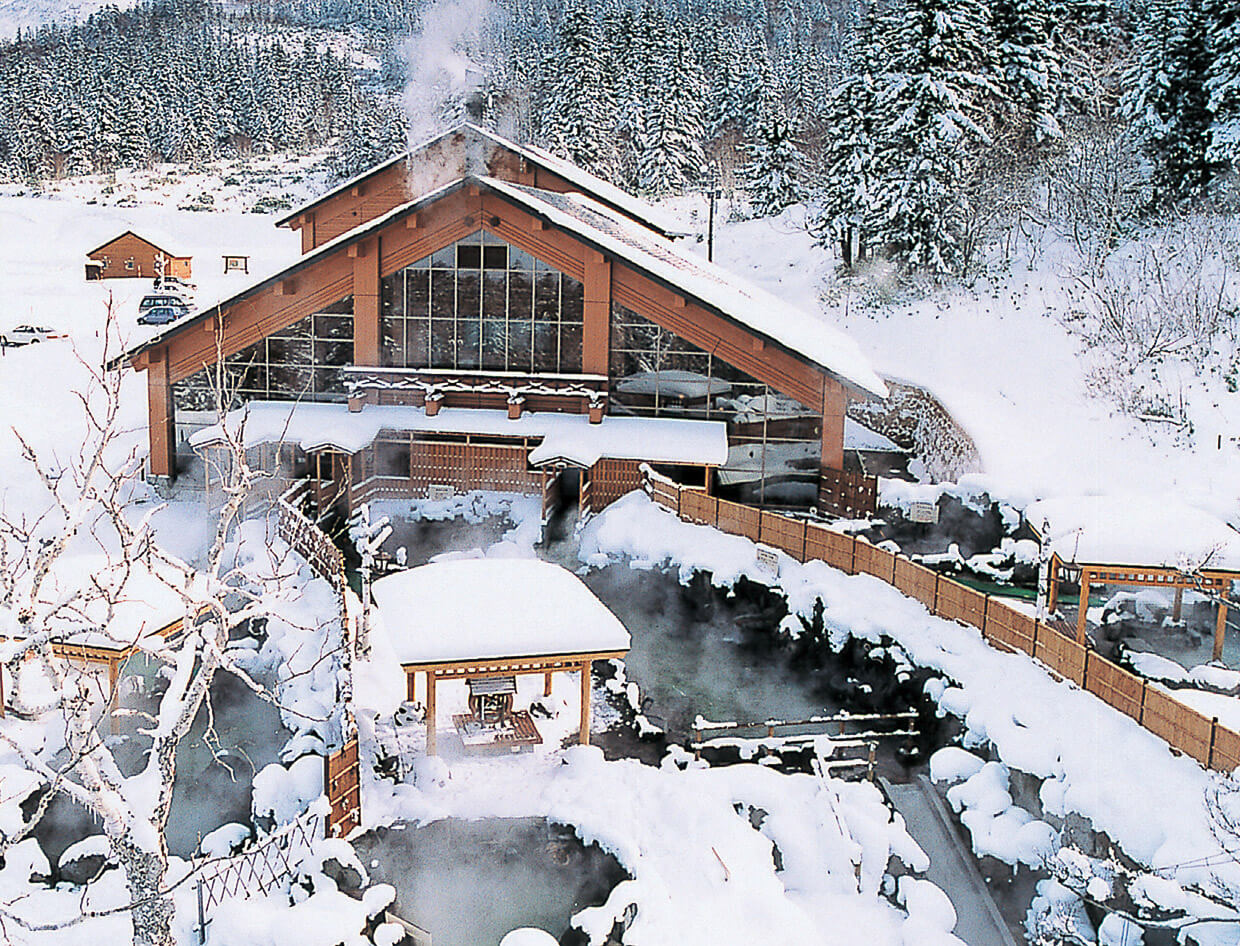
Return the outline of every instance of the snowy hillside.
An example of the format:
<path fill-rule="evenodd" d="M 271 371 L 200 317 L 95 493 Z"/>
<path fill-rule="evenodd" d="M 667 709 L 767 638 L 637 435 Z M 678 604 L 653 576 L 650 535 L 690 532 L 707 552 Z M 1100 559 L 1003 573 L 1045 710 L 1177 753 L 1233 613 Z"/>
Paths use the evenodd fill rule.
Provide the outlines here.
<path fill-rule="evenodd" d="M 716 259 L 821 316 L 856 339 L 880 373 L 927 387 L 942 401 L 978 445 L 984 471 L 977 483 L 1020 508 L 1033 499 L 1054 495 L 1117 491 L 1158 492 L 1174 489 L 1191 502 L 1235 522 L 1240 521 L 1240 444 L 1240 393 L 1229 391 L 1224 379 L 1185 359 L 1167 358 L 1159 371 L 1161 384 L 1183 402 L 1188 425 L 1155 418 L 1140 420 L 1091 387 L 1091 373 L 1105 353 L 1090 351 L 1063 323 L 1074 305 L 1068 290 L 1064 251 L 1041 253 L 1035 263 L 1017 259 L 1010 269 L 970 288 L 952 286 L 911 302 L 876 303 L 867 297 L 865 281 L 843 282 L 833 273 L 837 259 L 816 245 L 800 224 L 801 214 L 796 207 L 781 217 L 723 223 L 716 235 Z"/>
<path fill-rule="evenodd" d="M 12 38 L 20 30 L 30 30 L 51 22 L 65 23 L 83 19 L 105 6 L 124 7 L 130 5 L 124 2 L 116 3 L 109 0 L 0 0 L 0 38 Z"/>

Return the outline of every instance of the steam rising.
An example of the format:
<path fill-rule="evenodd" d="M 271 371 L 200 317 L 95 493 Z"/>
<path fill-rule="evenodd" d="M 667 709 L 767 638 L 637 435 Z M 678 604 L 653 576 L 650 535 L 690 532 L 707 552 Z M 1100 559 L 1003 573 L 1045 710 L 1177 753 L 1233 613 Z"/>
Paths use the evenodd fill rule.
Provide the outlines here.
<path fill-rule="evenodd" d="M 500 30 L 502 13 L 492 0 L 441 0 L 423 10 L 419 31 L 406 44 L 409 80 L 403 95 L 403 103 L 408 122 L 408 139 L 411 148 L 458 123 L 465 117 L 464 104 L 481 93 L 494 66 L 499 60 L 496 39 Z"/>

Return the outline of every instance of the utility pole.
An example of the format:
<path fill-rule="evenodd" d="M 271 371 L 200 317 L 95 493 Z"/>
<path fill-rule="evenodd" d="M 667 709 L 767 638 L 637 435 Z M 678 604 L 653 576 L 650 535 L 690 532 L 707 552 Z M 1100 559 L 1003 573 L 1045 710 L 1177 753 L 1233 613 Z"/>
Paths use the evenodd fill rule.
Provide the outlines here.
<path fill-rule="evenodd" d="M 708 262 L 713 262 L 714 226 L 716 207 L 716 202 L 722 194 L 719 185 L 719 171 L 717 162 L 712 162 L 710 173 L 710 183 L 707 193 L 709 202 L 708 217 L 707 254 Z"/>

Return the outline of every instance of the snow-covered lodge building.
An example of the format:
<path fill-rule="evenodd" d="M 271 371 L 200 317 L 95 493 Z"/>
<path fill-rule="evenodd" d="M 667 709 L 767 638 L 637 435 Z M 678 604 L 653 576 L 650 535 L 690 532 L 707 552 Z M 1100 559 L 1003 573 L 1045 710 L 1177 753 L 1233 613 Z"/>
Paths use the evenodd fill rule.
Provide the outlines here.
<path fill-rule="evenodd" d="M 886 387 L 849 338 L 817 319 L 672 243 L 675 229 L 655 208 L 562 160 L 466 124 L 350 180 L 279 221 L 301 232 L 304 255 L 292 265 L 173 325 L 126 354 L 129 364 L 148 375 L 151 474 L 175 477 L 180 452 L 207 449 L 223 435 L 216 408 L 217 352 L 223 352 L 228 423 L 239 424 L 244 404 L 246 445 L 281 442 L 280 457 L 297 473 L 350 496 L 419 493 L 438 483 L 464 488 L 545 490 L 569 470 L 597 506 L 638 485 L 640 463 L 649 461 L 726 496 L 758 504 L 849 508 L 865 501 L 867 481 L 845 467 L 845 409 L 850 398 L 885 397 Z"/>

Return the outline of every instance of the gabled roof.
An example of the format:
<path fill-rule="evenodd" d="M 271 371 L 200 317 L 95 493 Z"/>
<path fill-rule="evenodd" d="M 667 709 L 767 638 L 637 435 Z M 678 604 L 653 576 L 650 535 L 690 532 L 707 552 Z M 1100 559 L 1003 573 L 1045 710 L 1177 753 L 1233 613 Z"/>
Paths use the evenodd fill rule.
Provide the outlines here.
<path fill-rule="evenodd" d="M 276 226 L 285 226 L 301 215 L 381 172 L 408 161 L 414 156 L 454 136 L 463 136 L 461 175 L 481 175 L 487 173 L 486 158 L 477 149 L 478 144 L 507 150 L 518 155 L 530 163 L 556 174 L 598 201 L 642 222 L 665 236 L 683 235 L 688 231 L 669 214 L 574 164 L 538 147 L 519 144 L 490 130 L 471 123 L 465 122 L 377 165 L 345 181 L 329 191 L 299 206 L 276 221 Z"/>
<path fill-rule="evenodd" d="M 126 235 L 131 235 L 154 247 L 170 258 L 187 258 L 191 254 L 176 252 L 168 248 L 174 242 L 162 234 L 155 234 L 154 238 L 138 233 L 130 228 L 107 240 L 95 248 L 88 251 L 85 255 L 89 256 L 102 250 Z"/>
<path fill-rule="evenodd" d="M 113 363 L 120 363 L 164 342 L 220 309 L 235 304 L 271 284 L 289 278 L 329 254 L 361 240 L 469 184 L 493 194 L 570 233 L 586 245 L 616 259 L 796 357 L 824 370 L 858 391 L 885 398 L 888 389 L 851 338 L 819 318 L 789 304 L 744 279 L 685 250 L 584 195 L 550 192 L 485 177 L 470 176 L 453 182 L 398 207 L 318 247 L 281 272 L 260 278 L 231 297 L 172 324 Z"/>

